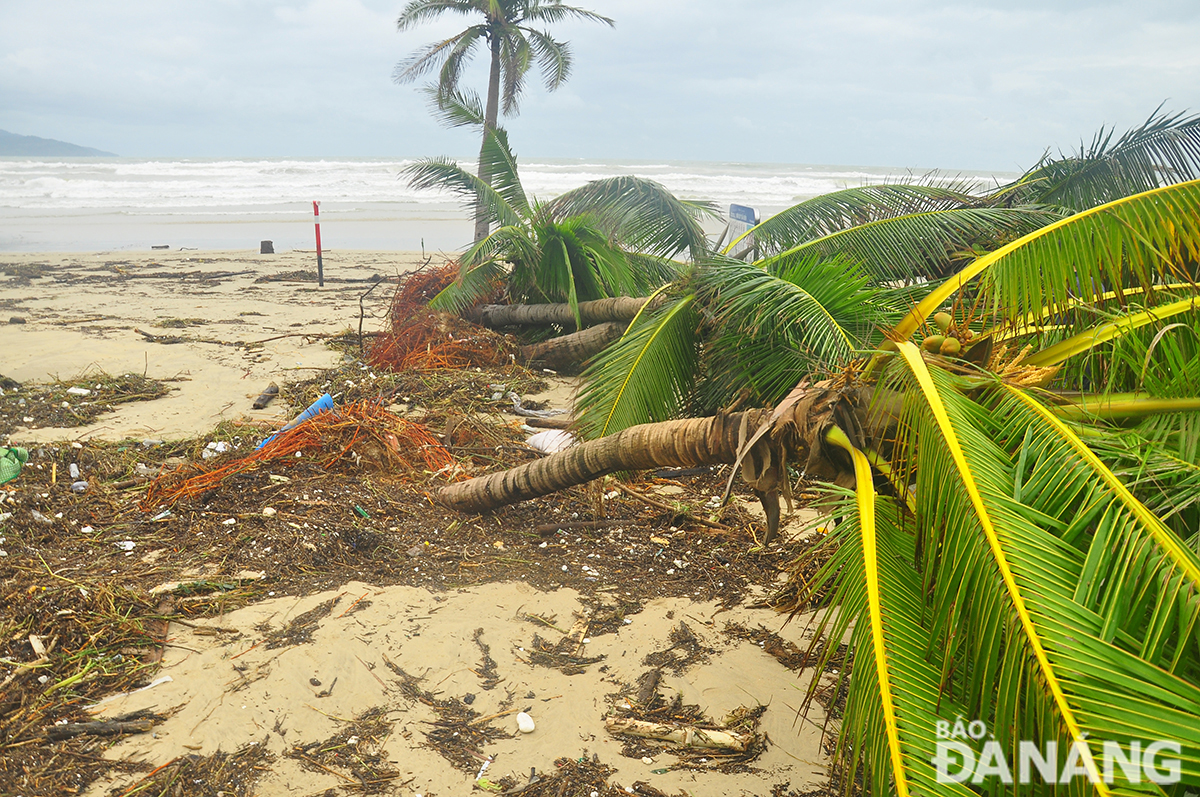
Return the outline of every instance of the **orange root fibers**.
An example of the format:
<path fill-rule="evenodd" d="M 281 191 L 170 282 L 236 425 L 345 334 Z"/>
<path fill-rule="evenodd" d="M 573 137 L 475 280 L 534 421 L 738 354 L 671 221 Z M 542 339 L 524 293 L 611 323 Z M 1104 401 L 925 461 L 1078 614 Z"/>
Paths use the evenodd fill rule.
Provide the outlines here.
<path fill-rule="evenodd" d="M 352 458 L 357 465 L 368 464 L 400 474 L 442 470 L 456 462 L 446 449 L 421 425 L 406 421 L 387 411 L 378 402 L 367 400 L 347 404 L 316 416 L 290 430 L 280 433 L 266 445 L 239 459 L 211 467 L 201 463 L 191 463 L 158 478 L 150 486 L 142 505 L 147 510 L 164 504 L 170 505 L 184 497 L 195 497 L 218 486 L 229 477 L 253 471 L 271 462 L 277 467 L 296 462 L 296 452 L 316 453 L 324 467 L 329 468 L 345 458 Z"/>
<path fill-rule="evenodd" d="M 409 275 L 396 291 L 389 314 L 389 328 L 375 339 L 367 360 L 374 367 L 397 372 L 405 370 L 432 370 L 500 366 L 509 364 L 516 349 L 505 337 L 452 315 L 431 310 L 425 307 L 429 300 L 457 277 L 458 264 L 449 263 L 439 268 L 422 270 Z"/>

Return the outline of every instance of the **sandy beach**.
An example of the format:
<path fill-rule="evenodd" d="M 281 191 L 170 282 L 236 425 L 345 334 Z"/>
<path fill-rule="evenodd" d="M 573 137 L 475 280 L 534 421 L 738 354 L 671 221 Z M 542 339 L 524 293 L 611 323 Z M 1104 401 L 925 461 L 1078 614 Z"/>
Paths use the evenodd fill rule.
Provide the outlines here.
<path fill-rule="evenodd" d="M 86 254 L 0 254 L 0 321 L 7 322 L 0 373 L 19 382 L 71 379 L 96 370 L 116 375 L 129 372 L 171 382 L 172 394 L 155 402 L 126 404 L 93 428 L 64 430 L 17 426 L 12 441 L 26 443 L 71 439 L 176 439 L 204 433 L 223 420 L 240 417 L 275 419 L 291 410 L 280 403 L 261 411 L 251 410 L 248 401 L 270 382 L 298 379 L 339 362 L 342 355 L 328 348 L 321 337 L 359 328 L 360 298 L 378 278 L 394 279 L 426 262 L 418 252 L 323 252 L 326 285 L 316 286 L 316 252 L 291 252 L 269 255 L 246 252 L 174 250 L 135 255 L 125 252 Z M 384 285 L 363 299 L 364 330 L 377 330 L 391 293 Z M 181 339 L 174 343 L 156 342 L 147 336 Z"/>
<path fill-rule="evenodd" d="M 787 580 L 783 569 L 805 545 L 796 536 L 768 552 L 755 549 L 752 533 L 762 526 L 757 504 L 742 495 L 712 527 L 688 522 L 724 481 L 721 473 L 659 478 L 639 485 L 657 504 L 614 490 L 575 490 L 472 518 L 431 505 L 421 477 L 380 471 L 354 452 L 328 467 L 307 458 L 252 471 L 200 496 L 162 507 L 145 504 L 146 474 L 196 466 L 205 438 L 225 420 L 269 429 L 297 413 L 282 400 L 256 411 L 249 403 L 267 383 L 289 384 L 347 370 L 346 357 L 328 341 L 344 332 L 353 355 L 362 304 L 364 333 L 380 330 L 396 278 L 426 263 L 419 253 L 329 252 L 323 257 L 326 286 L 315 285 L 315 253 L 172 252 L 0 255 L 0 320 L 7 321 L 0 374 L 22 385 L 5 393 L 5 412 L 48 380 L 134 373 L 170 388 L 162 398 L 117 404 L 88 424 L 58 427 L 6 416 L 10 440 L 34 451 L 21 477 L 2 488 L 0 586 L 18 632 L 1 652 L 0 717 L 19 687 L 38 686 L 20 662 L 36 662 L 43 647 L 100 646 L 109 676 L 99 681 L 71 657 L 43 667 L 61 702 L 44 703 L 32 727 L 132 721 L 153 730 L 30 745 L 0 770 L 28 794 L 64 782 L 97 797 L 175 778 L 246 785 L 238 794 L 316 794 L 340 786 L 398 795 L 453 795 L 480 788 L 527 794 L 803 795 L 825 793 L 830 747 L 822 738 L 826 701 L 797 714 L 814 673 L 805 667 L 812 630 L 804 615 L 789 623 L 762 603 Z M 516 420 L 488 397 L 496 380 L 530 386 L 525 398 L 569 406 L 571 382 L 486 373 L 413 378 L 351 366 L 355 380 L 378 379 L 415 418 L 439 430 L 455 412 L 509 461 L 527 459 Z M 606 717 L 651 715 L 669 727 L 742 728 L 755 740 L 748 753 L 698 749 L 610 733 Z M 545 521 L 602 518 L 592 530 L 555 532 Z M 140 631 L 93 626 L 119 606 Z M 88 487 L 77 495 L 63 476 L 77 462 Z M 65 754 L 91 762 L 68 778 L 57 762 Z M 515 712 L 525 710 L 536 723 L 533 733 L 519 733 Z M 817 517 L 801 510 L 788 528 L 791 536 Z M 248 451 L 235 441 L 222 463 Z M 838 675 L 820 673 L 825 694 Z M 72 413 L 87 399 L 66 395 Z"/>

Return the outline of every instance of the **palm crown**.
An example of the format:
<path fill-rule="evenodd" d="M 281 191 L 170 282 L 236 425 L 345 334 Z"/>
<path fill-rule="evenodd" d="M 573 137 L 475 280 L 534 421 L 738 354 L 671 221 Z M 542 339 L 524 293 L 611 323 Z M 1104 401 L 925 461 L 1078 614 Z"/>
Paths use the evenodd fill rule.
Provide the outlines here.
<path fill-rule="evenodd" d="M 547 90 L 554 91 L 568 78 L 572 64 L 570 46 L 534 25 L 552 24 L 569 19 L 580 19 L 614 25 L 611 19 L 587 10 L 563 4 L 560 0 L 410 0 L 397 20 L 398 30 L 403 31 L 447 13 L 483 18 L 452 37 L 430 43 L 397 65 L 393 78 L 400 83 L 411 82 L 433 71 L 438 70 L 435 95 L 440 103 L 458 93 L 461 73 L 479 45 L 487 46 L 490 64 L 483 123 L 483 131 L 496 128 L 500 103 L 505 115 L 516 114 L 527 73 L 536 64 L 543 76 Z M 481 240 L 488 231 L 482 208 L 477 208 L 475 240 Z M 486 160 L 481 152 L 478 176 L 484 183 L 491 183 Z"/>

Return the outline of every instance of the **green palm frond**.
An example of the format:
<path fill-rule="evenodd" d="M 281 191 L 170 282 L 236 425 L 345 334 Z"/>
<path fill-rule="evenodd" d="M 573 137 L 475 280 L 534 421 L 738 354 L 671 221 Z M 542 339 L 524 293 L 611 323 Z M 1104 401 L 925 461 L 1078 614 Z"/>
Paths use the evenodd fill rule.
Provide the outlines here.
<path fill-rule="evenodd" d="M 536 262 L 540 257 L 539 243 L 533 236 L 531 231 L 526 225 L 518 223 L 501 227 L 490 233 L 487 237 L 468 248 L 460 257 L 460 270 L 477 266 L 488 262 L 503 261 L 514 265 L 516 269 L 521 269 L 523 264 Z M 520 293 L 525 287 L 519 289 L 510 287 L 510 292 L 516 291 Z"/>
<path fill-rule="evenodd" d="M 482 7 L 479 0 L 410 0 L 403 9 L 397 22 L 397 29 L 403 31 L 425 22 L 432 21 L 439 17 L 442 13 L 449 12 L 464 14 L 478 13 Z"/>
<path fill-rule="evenodd" d="M 463 313 L 496 292 L 506 273 L 503 264 L 493 261 L 488 261 L 479 265 L 463 270 L 458 278 L 447 286 L 429 301 L 428 305 L 431 309 L 458 314 Z"/>
<path fill-rule="evenodd" d="M 482 130 L 485 124 L 484 109 L 481 100 L 476 92 L 459 90 L 443 91 L 437 85 L 425 87 L 424 91 L 429 101 L 430 109 L 440 123 L 449 128 L 474 127 Z"/>
<path fill-rule="evenodd" d="M 714 332 L 706 347 L 707 379 L 714 385 L 705 388 L 703 400 L 707 408 L 728 403 L 739 390 L 749 387 L 753 401 L 774 404 L 804 376 L 835 372 L 846 365 L 878 335 L 876 328 L 894 320 L 901 313 L 889 309 L 867 277 L 853 264 L 816 258 L 796 259 L 780 275 L 733 259 L 713 257 L 696 270 L 693 280 L 699 302 L 712 314 Z"/>
<path fill-rule="evenodd" d="M 697 332 L 699 320 L 696 312 L 694 294 L 672 298 L 656 309 L 638 314 L 623 337 L 594 358 L 582 377 L 583 383 L 578 402 L 578 427 L 588 440 L 601 437 L 649 420 L 664 420 L 676 417 L 691 391 L 699 356 Z"/>
<path fill-rule="evenodd" d="M 586 212 L 593 214 L 632 250 L 658 257 L 674 257 L 685 250 L 695 261 L 707 251 L 708 242 L 700 220 L 718 216 L 711 203 L 680 200 L 658 182 L 633 176 L 619 176 L 593 181 L 563 194 L 547 203 L 548 212 L 559 218 Z"/>
<path fill-rule="evenodd" d="M 625 251 L 625 256 L 628 261 L 628 271 L 632 284 L 628 296 L 644 296 L 649 294 L 668 283 L 682 279 L 689 269 L 684 263 L 664 257 L 658 257 L 635 252 Z"/>
<path fill-rule="evenodd" d="M 540 67 L 547 90 L 554 91 L 566 81 L 570 74 L 572 63 L 570 47 L 567 43 L 558 41 L 542 31 L 530 29 L 527 34 L 532 52 Z"/>
<path fill-rule="evenodd" d="M 895 328 L 896 335 L 907 338 L 950 297 L 979 277 L 984 277 L 979 289 L 987 298 L 987 305 L 997 319 L 1018 320 L 1032 314 L 1047 314 L 1116 291 L 1119 298 L 1122 287 L 1130 286 L 1152 295 L 1156 285 L 1166 282 L 1191 282 L 1200 251 L 1200 181 L 1191 181 L 1127 197 L 1075 214 L 1028 234 L 980 258 L 937 287 Z"/>
<path fill-rule="evenodd" d="M 501 111 L 506 116 L 516 116 L 519 112 L 520 95 L 524 87 L 525 78 L 532 61 L 532 51 L 521 27 L 516 25 L 507 25 L 499 32 L 500 44 L 499 53 L 501 77 Z"/>
<path fill-rule="evenodd" d="M 505 201 L 519 217 L 528 218 L 532 213 L 531 204 L 520 181 L 517 160 L 509 145 L 507 131 L 503 128 L 498 127 L 487 132 L 481 150 L 480 161 L 485 167 L 493 188 Z"/>
<path fill-rule="evenodd" d="M 859 263 L 879 281 L 908 281 L 940 278 L 950 264 L 960 260 L 964 253 L 981 244 L 990 247 L 1040 228 L 1060 218 L 1059 214 L 1036 208 L 952 208 L 928 211 L 867 222 L 812 239 L 760 261 L 765 268 L 775 271 L 784 268 L 796 257 L 838 257 Z"/>
<path fill-rule="evenodd" d="M 841 639 L 849 632 L 855 650 L 863 653 L 856 657 L 840 748 L 851 754 L 878 794 L 886 783 L 898 794 L 974 795 L 968 787 L 940 777 L 934 765 L 939 759 L 936 734 L 940 723 L 951 724 L 966 713 L 951 694 L 944 693 L 941 673 L 922 655 L 935 648 L 923 621 L 921 582 L 910 564 L 916 556 L 911 537 L 896 524 L 902 515 L 894 504 L 876 496 L 869 460 L 836 427 L 830 441 L 852 454 L 856 485 L 855 511 L 825 542 L 835 552 L 815 578 L 809 595 L 832 583 L 835 590 L 831 601 L 841 608 L 819 631 L 828 638 Z M 827 645 L 820 664 L 827 664 L 837 646 Z M 819 685 L 815 680 L 810 688 L 809 701 Z M 852 778 L 854 771 L 844 774 L 845 786 Z"/>
<path fill-rule="evenodd" d="M 1023 202 L 1056 205 L 1078 211 L 1167 185 L 1200 178 L 1200 115 L 1163 114 L 1159 108 L 1143 125 L 1127 132 L 1114 142 L 1112 129 L 1100 130 L 1090 144 L 1071 156 L 1047 157 L 1013 183 L 1001 187 L 995 192 L 997 197 L 1016 198 Z"/>
<path fill-rule="evenodd" d="M 852 686 L 870 691 L 870 699 L 848 702 L 846 728 L 857 756 L 870 749 L 867 772 L 875 791 L 917 776 L 917 761 L 895 760 L 914 724 L 905 724 L 905 699 L 929 694 L 935 715 L 948 702 L 965 717 L 980 719 L 1013 761 L 1020 741 L 1086 745 L 1098 763 L 1105 741 L 1125 752 L 1161 739 L 1179 744 L 1183 783 L 1200 783 L 1200 674 L 1200 560 L 1055 413 L 1023 390 L 999 383 L 984 390 L 927 363 L 912 343 L 902 343 L 887 384 L 907 395 L 907 413 L 896 439 L 892 466 L 901 474 L 900 483 L 915 482 L 915 515 L 887 500 L 869 511 L 861 506 L 835 535 L 836 552 L 823 576 L 855 631 L 855 647 L 877 661 L 866 681 Z M 1132 793 L 1119 768 L 1113 785 L 1078 783 L 1100 794 Z M 869 556 L 868 522 L 893 519 L 898 523 L 877 522 L 877 556 Z M 911 582 L 907 590 L 888 589 L 894 571 Z M 898 718 L 893 732 L 881 718 L 890 711 Z M 906 634 L 889 640 L 888 627 L 906 627 Z M 856 657 L 856 682 L 866 666 L 862 655 Z M 889 548 L 900 553 L 896 564 L 882 554 Z M 877 664 L 881 646 L 888 666 Z M 869 606 L 873 590 L 880 608 Z"/>
<path fill-rule="evenodd" d="M 917 183 L 888 183 L 850 188 L 831 192 L 803 201 L 763 221 L 748 231 L 764 254 L 775 254 L 808 241 L 869 222 L 926 212 L 979 205 L 979 199 L 964 192 L 942 186 Z M 735 245 L 733 240 L 725 251 Z"/>
<path fill-rule="evenodd" d="M 522 21 L 554 23 L 573 19 L 601 23 L 612 27 L 616 25 L 612 19 L 594 12 L 577 7 L 567 5 L 557 2 L 543 2 L 527 3 L 521 16 Z"/>
<path fill-rule="evenodd" d="M 431 158 L 421 160 L 406 167 L 402 173 L 408 176 L 410 186 L 420 190 L 435 188 L 452 192 L 468 199 L 468 206 L 473 208 L 477 200 L 482 200 L 491 218 L 501 225 L 522 225 L 522 218 L 498 191 L 448 158 Z"/>
<path fill-rule="evenodd" d="M 457 89 L 459 76 L 463 61 L 470 53 L 472 49 L 486 37 L 486 27 L 479 25 L 470 27 L 454 36 L 426 45 L 411 56 L 399 62 L 393 72 L 393 80 L 397 83 L 406 83 L 415 80 L 436 69 L 440 71 L 439 84 L 446 94 Z M 449 70 L 444 69 L 449 60 L 455 60 L 455 66 Z"/>

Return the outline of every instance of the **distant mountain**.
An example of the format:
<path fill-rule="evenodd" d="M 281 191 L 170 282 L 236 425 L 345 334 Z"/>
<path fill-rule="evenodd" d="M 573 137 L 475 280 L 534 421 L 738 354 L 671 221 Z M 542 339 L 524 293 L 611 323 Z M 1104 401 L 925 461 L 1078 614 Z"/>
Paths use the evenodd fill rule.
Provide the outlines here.
<path fill-rule="evenodd" d="M 0 156 L 38 156 L 117 157 L 114 153 L 107 152 L 56 140 L 15 134 L 0 129 Z"/>

